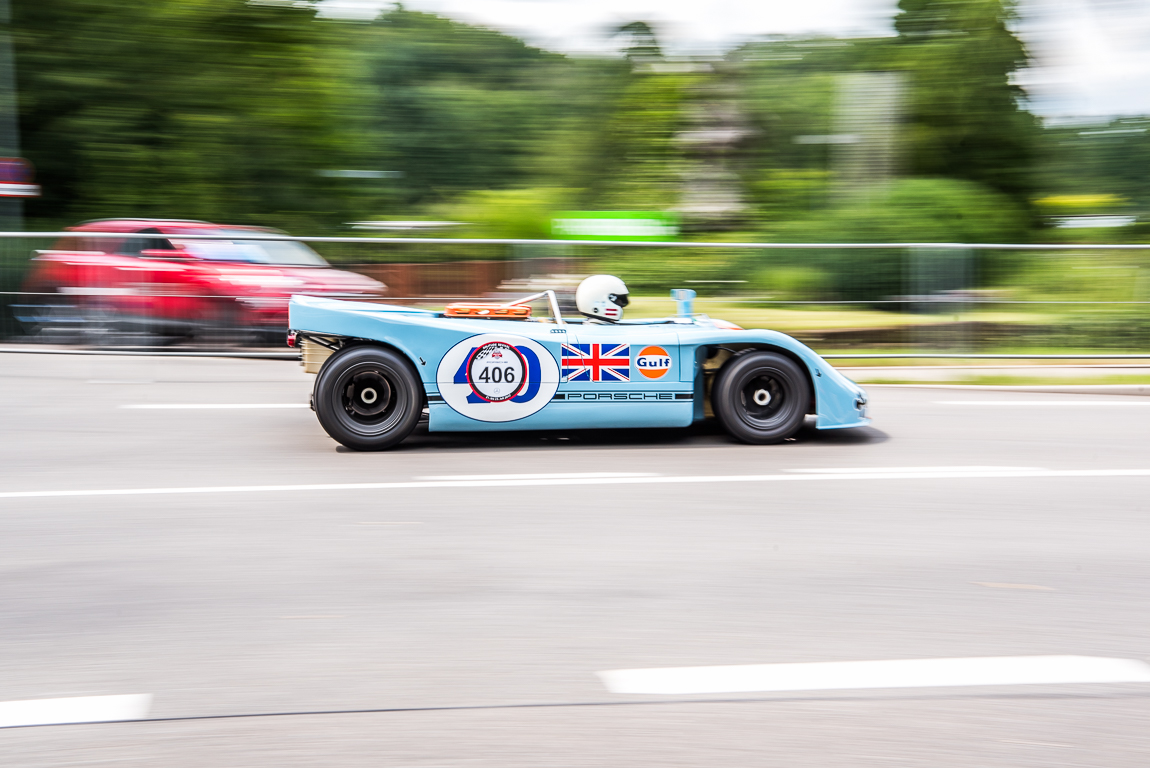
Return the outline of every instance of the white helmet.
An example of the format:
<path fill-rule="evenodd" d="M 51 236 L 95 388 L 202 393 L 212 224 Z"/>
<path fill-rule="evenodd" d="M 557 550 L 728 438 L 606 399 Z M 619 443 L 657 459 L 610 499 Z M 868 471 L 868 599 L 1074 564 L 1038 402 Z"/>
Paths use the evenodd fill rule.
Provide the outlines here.
<path fill-rule="evenodd" d="M 575 300 L 578 311 L 585 316 L 615 322 L 623 318 L 623 308 L 629 304 L 627 287 L 620 278 L 610 275 L 596 275 L 584 279 L 576 289 Z"/>

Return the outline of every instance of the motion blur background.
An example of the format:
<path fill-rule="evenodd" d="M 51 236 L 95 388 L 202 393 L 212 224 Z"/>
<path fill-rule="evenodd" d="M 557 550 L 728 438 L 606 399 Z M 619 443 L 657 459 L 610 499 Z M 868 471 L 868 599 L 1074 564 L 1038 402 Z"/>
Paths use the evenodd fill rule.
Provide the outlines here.
<path fill-rule="evenodd" d="M 281 228 L 295 235 L 388 235 L 549 239 L 559 211 L 663 212 L 676 217 L 680 239 L 714 242 L 1150 243 L 1150 90 L 1150 9 L 1135 0 L 904 0 L 897 4 L 859 0 L 801 4 L 438 0 L 404 6 L 353 0 L 156 0 L 145 5 L 78 0 L 9 0 L 13 82 L 4 154 L 29 158 L 42 196 L 1 202 L 9 228 L 51 232 L 92 218 L 177 218 Z M 388 282 L 393 299 L 485 294 L 600 271 L 617 273 L 641 296 L 632 313 L 667 313 L 666 288 L 694 287 L 703 312 L 794 333 L 820 350 L 1135 351 L 1150 349 L 1150 254 L 1145 251 L 1038 251 L 901 249 L 793 251 L 368 243 L 315 245 L 329 262 Z M 7 304 L 17 303 L 31 254 L 51 240 L 5 240 L 2 284 Z M 6 311 L 0 331 L 11 340 L 33 335 Z"/>
<path fill-rule="evenodd" d="M 1150 753 L 1148 497 L 1150 361 L 1112 358 L 1150 353 L 1150 251 L 1115 247 L 1150 242 L 1150 2 L 1110 0 L 414 0 L 401 6 L 364 0 L 0 0 L 0 194 L 9 157 L 30 160 L 41 195 L 1 202 L 0 262 L 0 764 L 34 768 L 86 765 L 450 768 L 785 766 L 789 768 L 1145 767 Z M 453 298 L 523 295 L 609 271 L 631 286 L 630 318 L 672 314 L 668 288 L 696 289 L 700 313 L 795 335 L 867 387 L 871 427 L 803 431 L 779 446 L 736 445 L 711 422 L 682 430 L 432 433 L 422 427 L 388 453 L 346 453 L 327 437 L 307 406 L 312 376 L 290 358 L 280 326 L 261 340 L 226 322 L 184 339 L 154 325 L 123 331 L 124 310 L 201 298 L 165 275 L 213 272 L 219 300 L 282 316 L 290 285 L 435 307 Z M 1068 656 L 1136 666 L 1131 678 L 1049 677 L 1050 686 L 906 689 L 893 677 L 861 690 L 802 689 L 748 699 L 745 684 L 705 700 L 605 688 L 596 672 L 859 661 L 1016 659 L 1066 668 Z M 111 265 L 99 275 L 37 284 L 35 252 Z M 1044 359 L 992 369 L 951 363 L 974 354 L 1100 356 L 1087 367 Z M 187 220 L 150 247 L 141 235 L 100 240 L 91 228 L 159 229 L 141 218 Z M 332 271 L 299 244 L 258 242 L 249 225 L 309 237 Z M 595 245 L 581 238 L 635 233 L 675 241 Z M 122 698 L 153 703 L 113 717 L 105 706 Z M 1007 384 L 1006 390 L 921 388 L 950 383 Z M 35 235 L 107 218 L 66 239 Z M 818 244 L 918 244 L 864 249 L 797 247 Z M 194 240 L 213 224 L 235 242 Z M 835 354 L 888 356 L 848 367 Z M 908 366 L 896 353 L 944 356 Z"/>

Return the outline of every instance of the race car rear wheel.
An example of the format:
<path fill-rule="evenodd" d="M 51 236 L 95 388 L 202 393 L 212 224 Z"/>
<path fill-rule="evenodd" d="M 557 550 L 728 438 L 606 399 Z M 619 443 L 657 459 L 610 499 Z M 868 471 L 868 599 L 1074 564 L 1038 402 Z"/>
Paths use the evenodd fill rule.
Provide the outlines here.
<path fill-rule="evenodd" d="M 379 347 L 353 346 L 335 354 L 327 360 L 318 375 L 313 396 L 314 407 L 321 425 L 332 438 L 349 448 L 362 451 L 383 450 L 394 446 L 407 437 L 418 423 L 424 404 L 423 388 L 410 363 L 397 353 Z"/>
<path fill-rule="evenodd" d="M 712 407 L 723 426 L 732 436 L 744 442 L 755 444 L 778 443 L 794 435 L 802 426 L 810 399 L 810 390 L 807 378 L 797 364 L 788 358 L 772 352 L 758 351 L 744 353 L 733 358 L 719 371 L 712 392 Z"/>

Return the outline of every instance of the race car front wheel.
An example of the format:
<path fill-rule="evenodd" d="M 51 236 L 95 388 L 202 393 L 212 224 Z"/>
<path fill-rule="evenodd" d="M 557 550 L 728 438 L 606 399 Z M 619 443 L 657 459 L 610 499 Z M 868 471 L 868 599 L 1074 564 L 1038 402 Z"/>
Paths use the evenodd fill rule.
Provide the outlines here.
<path fill-rule="evenodd" d="M 411 364 L 397 353 L 379 347 L 355 346 L 341 351 L 330 357 L 318 374 L 313 395 L 314 407 L 321 425 L 332 438 L 349 448 L 362 451 L 383 450 L 394 446 L 407 437 L 418 423 L 423 407 L 423 388 Z"/>
<path fill-rule="evenodd" d="M 810 399 L 809 383 L 797 364 L 788 358 L 771 352 L 758 351 L 744 353 L 733 358 L 718 372 L 712 391 L 712 407 L 725 429 L 735 438 L 750 444 L 768 444 L 780 442 L 794 435 L 802 426 Z"/>

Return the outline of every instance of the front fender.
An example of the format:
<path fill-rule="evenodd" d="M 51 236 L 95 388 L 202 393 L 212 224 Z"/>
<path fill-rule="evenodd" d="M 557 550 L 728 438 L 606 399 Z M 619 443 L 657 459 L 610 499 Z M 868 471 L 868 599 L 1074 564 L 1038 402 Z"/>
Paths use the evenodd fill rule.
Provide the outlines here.
<path fill-rule="evenodd" d="M 763 330 L 728 331 L 722 328 L 711 333 L 701 334 L 702 338 L 692 338 L 699 348 L 716 346 L 737 349 L 753 348 L 779 351 L 804 365 L 812 384 L 815 398 L 816 427 L 820 429 L 833 429 L 865 426 L 871 422 L 866 416 L 866 393 L 859 385 L 843 375 L 813 350 L 793 337 L 775 331 Z M 701 365 L 700 354 L 695 354 L 696 365 Z"/>

